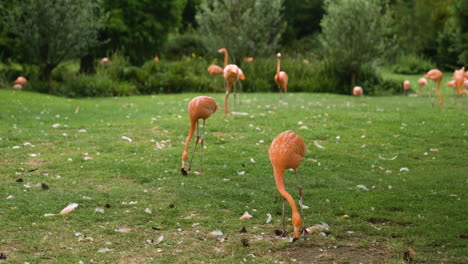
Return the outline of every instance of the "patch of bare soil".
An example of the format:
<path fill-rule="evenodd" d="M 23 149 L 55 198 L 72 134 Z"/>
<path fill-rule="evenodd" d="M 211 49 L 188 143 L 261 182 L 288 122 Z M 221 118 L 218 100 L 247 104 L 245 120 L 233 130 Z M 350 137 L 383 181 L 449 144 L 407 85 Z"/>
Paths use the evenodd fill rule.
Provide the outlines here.
<path fill-rule="evenodd" d="M 389 258 L 389 252 L 379 245 L 375 244 L 370 247 L 348 246 L 335 246 L 331 245 L 327 246 L 319 246 L 315 244 L 304 242 L 300 246 L 296 246 L 286 251 L 278 252 L 282 258 L 288 259 L 297 263 L 301 263 L 308 264 L 306 263 L 320 264 L 325 263 L 329 264 L 331 263 L 344 264 L 361 263 L 365 264 L 380 263 L 385 263 L 385 260 Z"/>

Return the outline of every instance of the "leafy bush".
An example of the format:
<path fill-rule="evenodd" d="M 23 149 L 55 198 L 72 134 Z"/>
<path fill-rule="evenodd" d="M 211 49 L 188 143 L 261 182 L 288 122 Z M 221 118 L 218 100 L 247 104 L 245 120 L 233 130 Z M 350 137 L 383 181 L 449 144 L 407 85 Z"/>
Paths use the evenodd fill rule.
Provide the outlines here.
<path fill-rule="evenodd" d="M 415 74 L 424 73 L 431 69 L 436 67 L 432 62 L 426 59 L 415 54 L 401 54 L 397 59 L 395 65 L 392 66 L 392 71 L 396 73 L 405 74 Z"/>
<path fill-rule="evenodd" d="M 132 84 L 128 82 L 121 82 L 115 81 L 106 76 L 98 75 L 80 75 L 61 86 L 58 92 L 60 95 L 68 97 L 95 97 L 108 96 L 127 95 L 136 94 L 136 87 Z"/>
<path fill-rule="evenodd" d="M 193 54 L 204 56 L 206 55 L 207 51 L 202 41 L 198 35 L 192 34 L 185 34 L 181 35 L 178 35 L 169 40 L 166 46 L 164 55 L 166 59 L 179 59 L 187 56 L 191 56 Z"/>

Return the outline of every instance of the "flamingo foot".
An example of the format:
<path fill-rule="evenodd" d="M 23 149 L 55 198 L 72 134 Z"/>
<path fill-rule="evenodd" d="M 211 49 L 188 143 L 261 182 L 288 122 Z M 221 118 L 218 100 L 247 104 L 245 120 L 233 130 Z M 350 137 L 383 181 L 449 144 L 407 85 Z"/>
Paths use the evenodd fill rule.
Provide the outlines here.
<path fill-rule="evenodd" d="M 188 171 L 187 171 L 183 168 L 181 168 L 181 175 L 186 176 L 188 173 Z"/>

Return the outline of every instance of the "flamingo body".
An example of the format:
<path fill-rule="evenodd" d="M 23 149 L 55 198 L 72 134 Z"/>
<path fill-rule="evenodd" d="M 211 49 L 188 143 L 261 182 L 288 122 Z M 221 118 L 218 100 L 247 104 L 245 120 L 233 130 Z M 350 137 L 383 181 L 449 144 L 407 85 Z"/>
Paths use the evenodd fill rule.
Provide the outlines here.
<path fill-rule="evenodd" d="M 297 176 L 297 170 L 301 163 L 306 151 L 306 147 L 302 138 L 298 135 L 291 131 L 285 131 L 278 135 L 271 144 L 269 150 L 269 156 L 273 169 L 277 188 L 283 198 L 289 202 L 292 212 L 292 222 L 294 229 L 293 239 L 297 240 L 299 236 L 300 230 L 302 223 L 301 218 L 294 200 L 290 194 L 285 190 L 284 179 L 284 171 L 287 169 L 293 169 Z M 302 189 L 300 189 L 300 194 L 302 197 Z"/>
<path fill-rule="evenodd" d="M 184 151 L 182 155 L 182 162 L 181 171 L 183 175 L 186 175 L 185 166 L 188 156 L 188 149 L 189 143 L 193 136 L 196 127 L 197 129 L 197 139 L 195 149 L 199 141 L 198 130 L 198 120 L 203 118 L 203 132 L 201 142 L 203 152 L 203 148 L 204 128 L 205 120 L 208 118 L 218 109 L 216 102 L 212 97 L 204 96 L 199 96 L 194 98 L 189 102 L 188 106 L 188 110 L 190 121 L 190 127 L 189 134 L 186 139 Z M 193 158 L 193 152 L 192 155 Z"/>
<path fill-rule="evenodd" d="M 223 75 L 223 69 L 219 66 L 213 64 L 208 67 L 208 71 L 210 75 Z"/>
<path fill-rule="evenodd" d="M 358 86 L 354 86 L 356 87 L 353 87 L 353 95 L 356 96 L 363 96 L 363 91 L 362 87 Z"/>
<path fill-rule="evenodd" d="M 455 86 L 454 88 L 457 90 L 458 94 L 463 94 L 463 93 L 462 89 L 464 85 L 465 73 L 464 68 L 463 66 L 460 70 L 456 70 L 453 75 L 453 79 Z"/>
<path fill-rule="evenodd" d="M 19 84 L 23 86 L 27 84 L 27 79 L 24 77 L 23 76 L 19 76 L 15 81 L 15 84 Z"/>

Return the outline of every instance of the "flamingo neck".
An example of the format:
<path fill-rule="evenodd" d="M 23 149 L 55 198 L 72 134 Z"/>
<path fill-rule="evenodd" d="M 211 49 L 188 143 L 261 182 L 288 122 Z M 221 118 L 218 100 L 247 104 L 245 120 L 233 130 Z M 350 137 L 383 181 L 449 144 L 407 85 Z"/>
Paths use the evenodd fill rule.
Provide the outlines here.
<path fill-rule="evenodd" d="M 224 69 L 228 64 L 228 54 L 227 50 L 224 50 Z"/>
<path fill-rule="evenodd" d="M 277 65 L 277 69 L 276 73 L 279 74 L 280 70 L 280 59 L 278 56 Z"/>
<path fill-rule="evenodd" d="M 292 213 L 292 218 L 293 226 L 297 228 L 301 228 L 301 219 L 294 200 L 290 194 L 285 190 L 284 181 L 284 172 L 285 170 L 274 166 L 274 172 L 275 180 L 277 188 L 280 193 L 282 197 L 288 201 L 291 207 Z"/>

